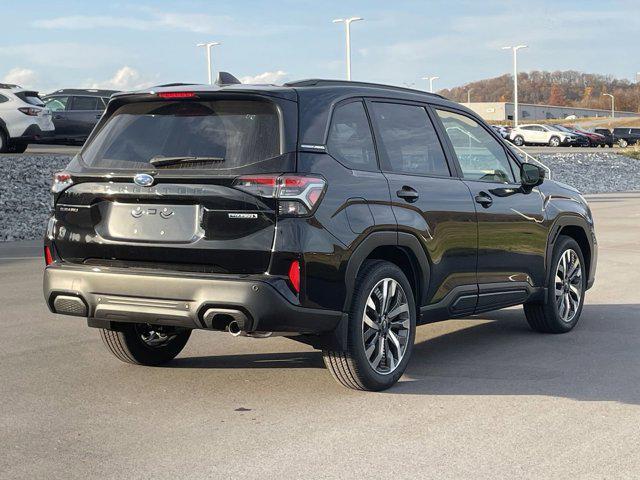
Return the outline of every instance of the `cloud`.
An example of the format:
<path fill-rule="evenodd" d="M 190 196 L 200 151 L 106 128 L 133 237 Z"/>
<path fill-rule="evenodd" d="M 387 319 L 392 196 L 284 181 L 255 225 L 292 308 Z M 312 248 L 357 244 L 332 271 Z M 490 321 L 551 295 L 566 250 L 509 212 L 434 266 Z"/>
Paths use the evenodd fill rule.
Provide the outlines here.
<path fill-rule="evenodd" d="M 88 88 L 98 89 L 127 90 L 137 90 L 146 88 L 152 86 L 155 82 L 143 79 L 143 78 L 139 71 L 129 66 L 124 66 L 118 70 L 112 78 L 102 81 L 87 81 L 85 85 Z"/>
<path fill-rule="evenodd" d="M 239 22 L 229 15 L 216 15 L 193 13 L 160 12 L 149 8 L 141 8 L 141 13 L 135 17 L 100 15 L 95 16 L 83 15 L 75 15 L 36 20 L 31 23 L 33 27 L 47 29 L 90 30 L 101 28 L 108 28 L 127 29 L 145 31 L 161 31 L 172 30 L 206 34 L 214 34 L 222 36 L 245 36 L 268 35 L 282 32 L 299 27 L 278 25 L 270 26 L 260 22 L 252 22 L 245 19 Z"/>
<path fill-rule="evenodd" d="M 16 84 L 23 87 L 29 88 L 33 88 L 37 82 L 37 77 L 36 73 L 32 70 L 25 68 L 16 67 L 12 69 L 3 77 L 2 82 L 12 84 Z"/>
<path fill-rule="evenodd" d="M 287 72 L 280 70 L 275 71 L 269 71 L 258 74 L 254 76 L 245 76 L 240 79 L 242 83 L 249 84 L 276 84 L 281 82 L 288 74 Z"/>

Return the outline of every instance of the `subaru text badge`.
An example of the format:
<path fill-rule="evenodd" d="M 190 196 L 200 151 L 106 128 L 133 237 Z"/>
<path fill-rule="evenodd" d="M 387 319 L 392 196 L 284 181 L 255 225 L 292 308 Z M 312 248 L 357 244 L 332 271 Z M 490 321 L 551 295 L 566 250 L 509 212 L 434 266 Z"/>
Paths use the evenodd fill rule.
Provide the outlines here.
<path fill-rule="evenodd" d="M 135 184 L 140 186 L 147 187 L 152 186 L 154 182 L 154 177 L 148 174 L 143 173 L 139 173 L 134 176 L 134 182 Z"/>

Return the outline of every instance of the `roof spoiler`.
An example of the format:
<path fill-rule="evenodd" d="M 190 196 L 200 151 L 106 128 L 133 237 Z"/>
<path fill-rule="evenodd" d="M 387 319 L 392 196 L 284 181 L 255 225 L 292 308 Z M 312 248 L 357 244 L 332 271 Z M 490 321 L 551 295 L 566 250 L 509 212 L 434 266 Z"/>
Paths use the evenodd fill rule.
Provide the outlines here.
<path fill-rule="evenodd" d="M 231 74 L 227 72 L 220 71 L 217 78 L 216 83 L 219 86 L 230 85 L 241 84 L 241 81 Z"/>

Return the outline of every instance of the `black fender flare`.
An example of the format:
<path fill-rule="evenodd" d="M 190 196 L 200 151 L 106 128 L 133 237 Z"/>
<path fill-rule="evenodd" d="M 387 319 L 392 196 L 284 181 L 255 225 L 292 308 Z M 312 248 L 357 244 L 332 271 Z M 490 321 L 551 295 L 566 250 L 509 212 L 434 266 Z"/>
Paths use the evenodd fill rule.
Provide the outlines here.
<path fill-rule="evenodd" d="M 357 275 L 366 258 L 378 247 L 389 246 L 401 247 L 412 254 L 413 258 L 409 257 L 409 260 L 416 269 L 418 278 L 418 295 L 416 301 L 418 310 L 426 300 L 430 277 L 430 262 L 424 248 L 416 236 L 410 233 L 391 231 L 376 231 L 368 235 L 354 250 L 349 259 L 345 271 L 345 287 L 346 291 L 343 311 L 348 311 L 352 300 L 352 295 Z"/>
<path fill-rule="evenodd" d="M 550 265 L 555 245 L 562 229 L 569 226 L 581 228 L 584 232 L 589 244 L 589 254 L 591 258 L 592 256 L 594 248 L 593 239 L 591 232 L 592 230 L 588 222 L 583 216 L 576 213 L 564 213 L 557 217 L 554 221 L 549 230 L 545 258 L 545 268 L 547 276 L 550 275 Z"/>

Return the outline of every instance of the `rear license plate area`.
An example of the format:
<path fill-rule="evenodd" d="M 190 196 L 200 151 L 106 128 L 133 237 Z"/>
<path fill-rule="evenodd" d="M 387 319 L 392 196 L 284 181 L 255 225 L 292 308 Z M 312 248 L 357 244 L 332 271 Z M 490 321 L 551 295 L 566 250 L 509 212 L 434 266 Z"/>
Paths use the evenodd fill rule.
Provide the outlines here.
<path fill-rule="evenodd" d="M 102 220 L 96 227 L 97 233 L 105 239 L 123 241 L 153 243 L 187 243 L 192 242 L 204 234 L 200 226 L 201 220 L 200 205 L 173 205 L 108 202 L 106 210 L 103 214 Z"/>

